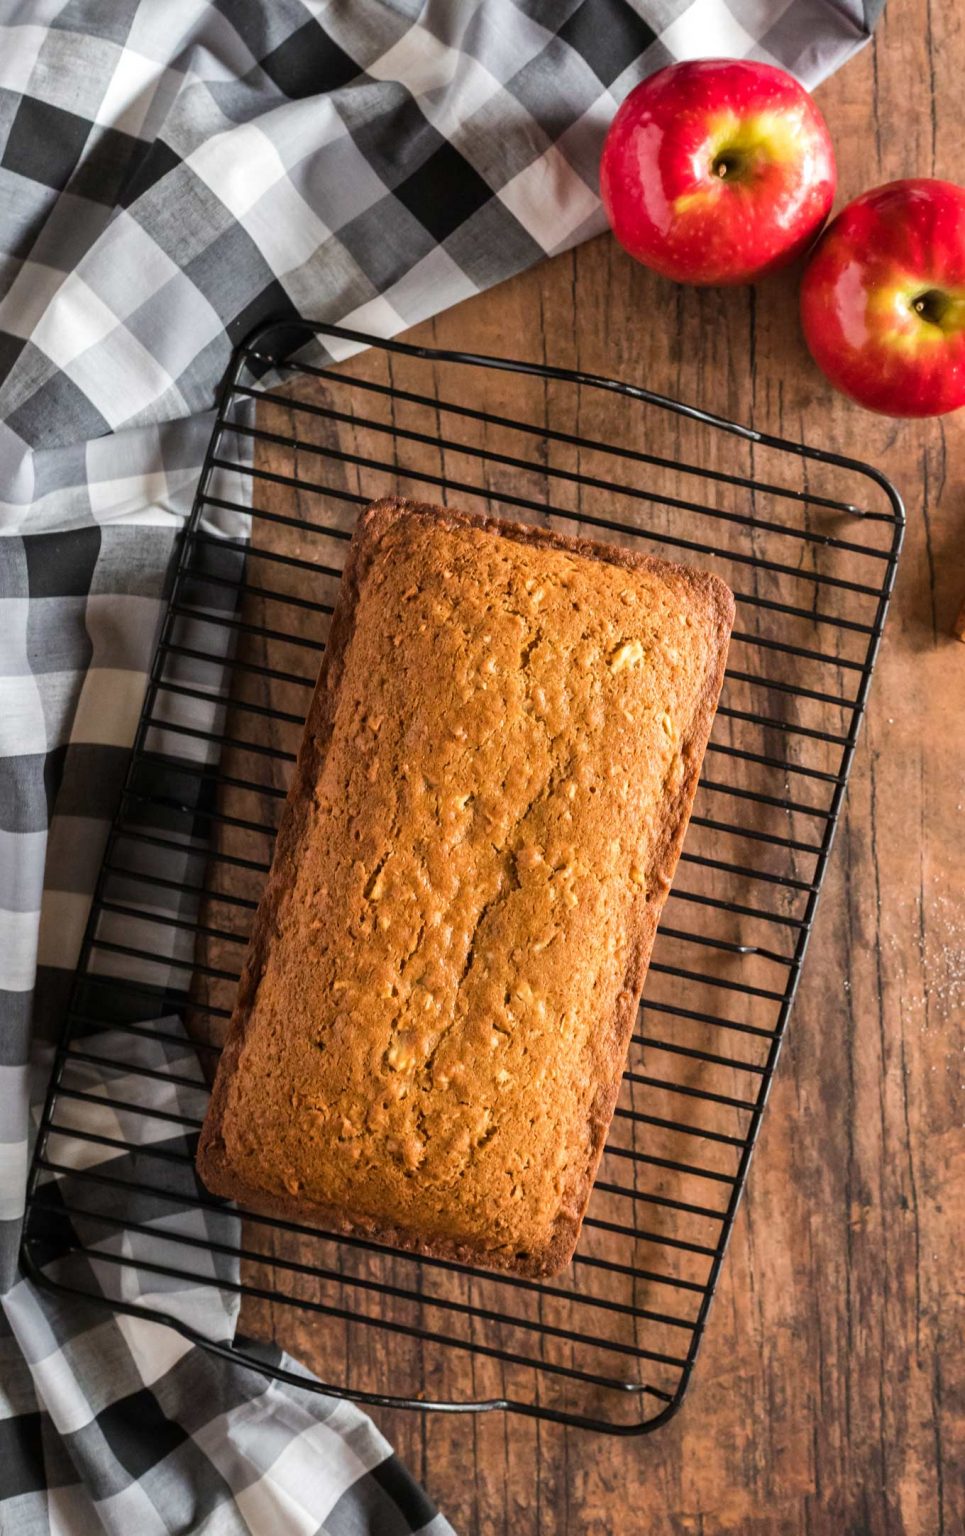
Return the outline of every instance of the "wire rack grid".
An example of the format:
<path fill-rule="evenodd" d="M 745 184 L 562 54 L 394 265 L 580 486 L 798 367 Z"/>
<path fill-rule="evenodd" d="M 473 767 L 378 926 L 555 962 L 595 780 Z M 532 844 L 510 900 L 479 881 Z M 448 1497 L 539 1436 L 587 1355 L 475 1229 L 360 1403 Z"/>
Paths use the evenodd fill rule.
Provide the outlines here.
<path fill-rule="evenodd" d="M 421 348 L 309 324 L 265 329 L 237 352 L 226 379 L 192 517 L 185 533 L 120 807 L 109 838 L 35 1152 L 23 1249 L 25 1267 L 48 1286 L 107 1296 L 117 1308 L 163 1320 L 218 1350 L 306 1386 L 367 1402 L 468 1411 L 501 1408 L 621 1434 L 660 1426 L 679 1407 L 693 1370 L 784 1036 L 842 803 L 896 569 L 905 518 L 897 492 L 873 466 L 762 433 L 626 383 L 545 366 Z M 634 545 L 717 569 L 736 591 L 738 615 L 724 690 L 678 875 L 659 932 L 615 1118 L 574 1264 L 556 1280 L 539 1282 L 411 1255 L 253 1214 L 238 1222 L 193 1179 L 193 1149 L 205 1106 L 205 1083 L 182 1063 L 200 1056 L 208 1078 L 219 1050 L 356 514 L 370 500 L 402 493 Z M 249 1331 L 309 1349 L 318 1381 L 237 1340 L 202 1335 L 179 1299 L 207 1285 L 239 1302 Z"/>

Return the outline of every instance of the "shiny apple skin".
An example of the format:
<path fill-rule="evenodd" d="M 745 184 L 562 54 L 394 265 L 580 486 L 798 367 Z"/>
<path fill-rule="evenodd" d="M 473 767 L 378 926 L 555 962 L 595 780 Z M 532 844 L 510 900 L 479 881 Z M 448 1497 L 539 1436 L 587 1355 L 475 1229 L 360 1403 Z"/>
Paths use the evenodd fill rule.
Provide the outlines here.
<path fill-rule="evenodd" d="M 919 178 L 895 181 L 864 193 L 843 209 L 822 236 L 807 265 L 801 288 L 801 317 L 807 344 L 818 366 L 838 389 L 869 409 L 892 416 L 921 417 L 943 414 L 965 404 L 965 188 L 938 179 Z M 945 296 L 944 324 L 936 323 L 915 311 L 915 302 L 935 293 Z"/>
<path fill-rule="evenodd" d="M 810 245 L 830 212 L 837 184 L 832 142 L 822 117 L 809 94 L 788 74 L 773 66 L 748 61 L 709 59 L 670 65 L 639 84 L 622 103 L 607 134 L 601 159 L 601 196 L 616 239 L 639 261 L 675 281 L 705 285 L 750 283 L 790 262 Z M 740 164 L 722 177 L 715 167 L 729 155 Z"/>

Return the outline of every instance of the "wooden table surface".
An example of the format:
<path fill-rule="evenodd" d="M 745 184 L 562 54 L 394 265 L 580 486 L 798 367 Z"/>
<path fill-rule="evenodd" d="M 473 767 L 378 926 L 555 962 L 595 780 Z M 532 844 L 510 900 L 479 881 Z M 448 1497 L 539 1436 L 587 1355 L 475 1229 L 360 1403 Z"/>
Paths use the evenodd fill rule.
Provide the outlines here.
<path fill-rule="evenodd" d="M 746 291 L 677 290 L 638 267 L 606 236 L 446 313 L 410 335 L 429 344 L 530 358 L 635 380 L 768 430 L 870 460 L 890 475 L 906 499 L 910 523 L 898 586 L 838 839 L 783 1057 L 690 1394 L 677 1418 L 652 1437 L 624 1440 L 498 1414 L 470 1418 L 376 1410 L 374 1417 L 460 1533 L 515 1536 L 627 1533 L 655 1536 L 933 1536 L 965 1530 L 965 1317 L 959 1264 L 963 1220 L 962 1011 L 965 976 L 965 648 L 949 636 L 965 587 L 965 418 L 906 425 L 868 415 L 833 395 L 810 363 L 797 330 L 795 273 Z M 912 173 L 958 176 L 965 123 L 965 13 L 951 0 L 891 0 L 875 42 L 818 93 L 840 155 L 840 201 L 873 183 Z M 296 1328 L 284 1341 L 307 1358 Z"/>
<path fill-rule="evenodd" d="M 624 1441 L 498 1415 L 467 1420 L 377 1411 L 377 1420 L 460 1532 L 513 1536 L 630 1533 L 714 1536 L 933 1536 L 965 1530 L 965 1318 L 960 1255 L 965 1221 L 962 1016 L 965 996 L 965 647 L 948 636 L 965 590 L 965 415 L 921 424 L 877 419 L 833 395 L 810 363 L 797 330 L 795 273 L 746 291 L 677 290 L 633 263 L 604 236 L 418 328 L 413 336 L 435 345 L 514 354 L 637 380 L 769 430 L 872 460 L 892 477 L 907 502 L 908 531 L 897 590 L 841 828 L 786 1046 L 691 1392 L 678 1417 L 652 1438 Z M 965 11 L 952 0 L 890 0 L 875 41 L 817 93 L 838 150 L 841 202 L 871 184 L 914 173 L 960 179 L 965 122 Z M 791 1272 L 783 1260 L 788 1249 L 804 1260 Z"/>

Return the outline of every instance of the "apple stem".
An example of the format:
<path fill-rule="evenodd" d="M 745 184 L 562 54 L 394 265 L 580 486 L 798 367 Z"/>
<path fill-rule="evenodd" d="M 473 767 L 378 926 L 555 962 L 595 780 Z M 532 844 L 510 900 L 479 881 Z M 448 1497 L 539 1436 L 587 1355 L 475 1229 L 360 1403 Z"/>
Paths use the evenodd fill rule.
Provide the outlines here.
<path fill-rule="evenodd" d="M 949 316 L 949 312 L 952 307 L 952 302 L 947 294 L 937 289 L 930 289 L 918 295 L 912 302 L 913 309 L 921 318 L 934 325 L 943 328 L 943 323 Z"/>
<path fill-rule="evenodd" d="M 748 158 L 746 153 L 736 146 L 732 146 L 720 150 L 714 157 L 711 163 L 711 170 L 713 175 L 722 180 L 730 178 L 740 178 L 746 170 L 748 163 Z"/>

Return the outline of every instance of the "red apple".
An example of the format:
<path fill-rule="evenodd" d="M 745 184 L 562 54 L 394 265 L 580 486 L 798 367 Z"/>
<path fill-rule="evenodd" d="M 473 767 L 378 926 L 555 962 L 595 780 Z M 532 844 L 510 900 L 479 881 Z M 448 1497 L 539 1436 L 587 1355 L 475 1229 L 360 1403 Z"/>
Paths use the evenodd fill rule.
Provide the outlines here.
<path fill-rule="evenodd" d="M 789 74 L 768 64 L 709 59 L 671 65 L 643 81 L 622 103 L 608 132 L 601 161 L 601 194 L 614 234 L 627 251 L 644 264 L 677 281 L 702 284 L 748 283 L 788 263 L 809 245 L 829 214 L 836 185 L 835 159 L 827 128 L 811 97 Z"/>
<path fill-rule="evenodd" d="M 965 404 L 965 189 L 949 182 L 922 178 L 895 181 L 865 193 L 846 206 L 824 233 L 808 263 L 801 289 L 801 311 L 805 337 L 814 359 L 835 386 L 867 408 L 891 415 L 917 417 L 941 414 Z"/>

